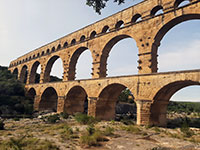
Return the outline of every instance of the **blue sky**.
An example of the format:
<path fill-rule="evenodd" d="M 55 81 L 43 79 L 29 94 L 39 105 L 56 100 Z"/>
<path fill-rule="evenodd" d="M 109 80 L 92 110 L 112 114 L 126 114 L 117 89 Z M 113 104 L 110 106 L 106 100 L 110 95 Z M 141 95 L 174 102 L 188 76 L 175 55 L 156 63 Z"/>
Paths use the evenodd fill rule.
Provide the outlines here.
<path fill-rule="evenodd" d="M 1 54 L 0 65 L 9 66 L 10 61 L 28 52 L 48 43 L 101 19 L 102 19 L 139 2 L 138 0 L 128 0 L 125 4 L 118 6 L 111 1 L 103 11 L 102 9 L 102 15 L 96 14 L 93 9 L 85 5 L 85 1 L 75 0 L 71 1 L 67 0 L 0 0 L 0 46 Z M 179 70 L 200 69 L 200 20 L 195 20 L 193 21 L 188 21 L 180 24 L 171 29 L 166 35 L 161 42 L 161 46 L 159 48 L 159 55 L 158 59 L 159 63 L 159 72 L 172 71 Z M 132 39 L 125 39 L 116 44 L 111 51 L 108 60 L 108 76 L 114 76 L 136 74 L 137 72 L 137 47 L 135 41 Z M 91 69 L 92 67 L 91 63 L 92 61 L 90 51 L 85 51 L 79 58 L 77 66 L 77 79 L 86 78 L 90 78 Z M 200 100 L 200 88 L 195 86 L 181 90 L 174 95 L 171 99 L 180 100 L 186 100 L 190 99 L 195 100 Z M 61 60 L 57 60 L 52 70 L 52 75 L 62 76 Z"/>

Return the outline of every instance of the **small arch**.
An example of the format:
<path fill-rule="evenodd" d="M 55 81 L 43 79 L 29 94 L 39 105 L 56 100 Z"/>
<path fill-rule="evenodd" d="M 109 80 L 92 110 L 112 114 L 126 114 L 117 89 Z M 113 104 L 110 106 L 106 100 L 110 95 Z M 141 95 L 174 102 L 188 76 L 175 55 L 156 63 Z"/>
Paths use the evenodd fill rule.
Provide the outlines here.
<path fill-rule="evenodd" d="M 190 1 L 188 0 L 176 0 L 174 4 L 174 8 L 176 8 L 174 9 L 182 7 L 190 3 Z"/>
<path fill-rule="evenodd" d="M 66 48 L 68 46 L 68 42 L 65 42 L 63 47 Z"/>
<path fill-rule="evenodd" d="M 131 22 L 132 23 L 136 23 L 142 20 L 141 15 L 140 14 L 136 14 L 132 17 Z"/>
<path fill-rule="evenodd" d="M 30 55 L 29 60 L 31 60 L 31 56 Z"/>
<path fill-rule="evenodd" d="M 115 26 L 115 29 L 118 29 L 124 26 L 124 22 L 121 20 L 117 22 Z"/>
<path fill-rule="evenodd" d="M 71 41 L 71 45 L 75 45 L 76 43 L 76 39 L 74 39 Z"/>
<path fill-rule="evenodd" d="M 57 109 L 57 105 L 58 97 L 56 90 L 52 87 L 47 87 L 49 88 L 46 88 L 41 97 L 41 100 L 39 104 L 39 111 L 48 110 L 55 111 L 56 113 Z"/>
<path fill-rule="evenodd" d="M 61 49 L 61 45 L 60 43 L 57 47 L 57 50 L 60 50 Z"/>
<path fill-rule="evenodd" d="M 90 37 L 91 39 L 96 37 L 97 34 L 96 31 L 93 31 L 90 35 Z"/>
<path fill-rule="evenodd" d="M 81 42 L 85 41 L 86 38 L 83 34 L 80 39 L 80 43 Z"/>
<path fill-rule="evenodd" d="M 150 15 L 153 16 L 158 15 L 164 12 L 162 11 L 163 9 L 163 7 L 159 5 L 157 6 L 156 6 L 151 10 Z"/>
<path fill-rule="evenodd" d="M 102 33 L 106 33 L 109 32 L 109 25 L 108 27 L 107 25 L 103 27 L 102 32 Z"/>
<path fill-rule="evenodd" d="M 40 55 L 40 53 L 37 53 L 37 57 L 41 56 Z"/>
<path fill-rule="evenodd" d="M 49 54 L 50 53 L 50 49 L 47 49 L 46 54 Z"/>
<path fill-rule="evenodd" d="M 76 87 L 72 87 L 69 91 L 66 96 L 64 107 L 64 112 L 67 112 L 69 114 L 74 114 L 78 112 L 81 113 L 87 113 L 88 103 L 87 94 L 85 90 L 80 86 L 74 86 Z"/>
<path fill-rule="evenodd" d="M 43 50 L 41 55 L 44 56 L 44 52 Z"/>
<path fill-rule="evenodd" d="M 55 52 L 55 47 L 52 47 L 51 52 Z"/>
<path fill-rule="evenodd" d="M 35 54 L 34 53 L 33 58 L 35 58 Z"/>

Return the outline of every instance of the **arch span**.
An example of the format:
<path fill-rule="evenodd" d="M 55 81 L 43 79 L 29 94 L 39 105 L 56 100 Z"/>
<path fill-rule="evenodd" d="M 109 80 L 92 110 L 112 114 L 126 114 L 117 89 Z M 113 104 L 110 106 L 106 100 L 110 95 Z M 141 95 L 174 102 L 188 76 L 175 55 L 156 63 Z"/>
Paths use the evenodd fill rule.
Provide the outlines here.
<path fill-rule="evenodd" d="M 30 85 L 32 83 L 36 83 L 36 79 L 37 69 L 39 67 L 40 63 L 41 62 L 37 61 L 32 65 L 31 69 L 29 81 Z"/>
<path fill-rule="evenodd" d="M 171 20 L 163 26 L 160 29 L 157 33 L 154 38 L 154 42 L 152 46 L 152 49 L 153 53 L 157 54 L 158 47 L 160 46 L 160 42 L 169 30 L 173 28 L 175 26 L 185 21 L 193 20 L 196 19 L 200 19 L 200 14 L 186 14 L 188 15 L 183 15 L 175 18 Z"/>
<path fill-rule="evenodd" d="M 161 27 L 157 33 L 156 34 L 154 38 L 154 43 L 152 45 L 152 54 L 154 55 L 153 57 L 155 58 L 155 62 L 158 62 L 158 57 L 157 59 L 158 53 L 158 48 L 160 45 L 160 43 L 163 38 L 168 32 L 171 29 L 177 25 L 183 22 L 191 20 L 200 19 L 200 14 L 185 14 L 187 15 L 183 15 L 175 18 L 171 20 Z M 157 63 L 155 63 L 155 68 L 158 68 Z"/>
<path fill-rule="evenodd" d="M 41 99 L 39 105 L 39 111 L 48 110 L 57 111 L 57 106 L 58 96 L 56 91 L 53 87 L 50 87 L 46 88 L 41 97 Z"/>
<path fill-rule="evenodd" d="M 34 101 L 34 99 L 36 95 L 36 90 L 34 88 L 30 88 L 32 89 L 29 89 L 26 95 L 28 96 L 26 97 L 28 97 Z"/>
<path fill-rule="evenodd" d="M 62 60 L 62 64 L 63 64 L 63 60 L 57 55 L 54 56 L 49 59 L 47 64 L 45 68 L 44 77 L 44 82 L 49 82 L 50 80 L 50 75 L 53 65 L 54 64 L 56 60 L 60 58 Z M 63 66 L 62 67 L 63 69 Z"/>
<path fill-rule="evenodd" d="M 116 103 L 118 99 L 119 96 L 124 89 L 126 89 L 126 85 L 125 87 L 124 85 L 115 83 L 116 84 L 113 84 L 109 85 L 102 90 L 99 96 L 99 100 L 97 101 L 96 108 L 96 117 L 100 119 L 108 120 L 116 118 L 115 117 L 115 109 Z"/>
<path fill-rule="evenodd" d="M 65 100 L 64 108 L 64 112 L 67 112 L 69 114 L 73 114 L 78 112 L 82 113 L 87 112 L 87 106 L 88 108 L 87 103 L 88 105 L 87 98 L 87 94 L 85 90 L 80 86 L 76 86 L 72 88 L 71 88 L 67 94 Z"/>
<path fill-rule="evenodd" d="M 17 80 L 18 78 L 18 68 L 15 68 L 13 72 L 13 76 L 14 74 Z"/>
<path fill-rule="evenodd" d="M 89 50 L 87 47 L 81 47 L 77 49 L 73 54 L 70 59 L 69 65 L 68 80 L 75 80 L 76 70 L 76 68 L 77 62 L 80 56 L 84 51 Z"/>
<path fill-rule="evenodd" d="M 28 68 L 27 65 L 24 65 L 21 70 L 20 75 L 20 80 L 22 83 L 26 83 L 27 79 L 28 72 Z"/>
<path fill-rule="evenodd" d="M 184 81 L 178 81 L 171 83 L 167 85 L 166 85 L 159 90 L 154 97 L 154 101 L 151 107 L 151 117 L 150 115 L 151 124 L 155 125 L 166 126 L 167 122 L 166 114 L 167 112 L 167 106 L 171 97 L 178 91 L 186 87 L 194 85 L 200 85 L 200 83 L 199 82 L 195 82 L 190 80 L 186 80 Z"/>
<path fill-rule="evenodd" d="M 119 35 L 115 37 L 111 39 L 111 40 L 107 42 L 102 51 L 102 53 L 100 59 L 100 71 L 99 76 L 102 77 L 106 77 L 107 75 L 107 62 L 109 54 L 114 45 L 118 43 L 120 41 L 124 39 L 130 38 L 133 39 L 130 35 Z"/>

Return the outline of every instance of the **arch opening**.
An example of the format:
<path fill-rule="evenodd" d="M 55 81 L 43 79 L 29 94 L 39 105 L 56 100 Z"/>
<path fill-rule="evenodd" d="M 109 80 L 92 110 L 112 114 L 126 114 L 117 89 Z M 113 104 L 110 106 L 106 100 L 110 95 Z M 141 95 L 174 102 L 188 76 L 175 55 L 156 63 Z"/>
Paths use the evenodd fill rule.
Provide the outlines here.
<path fill-rule="evenodd" d="M 87 114 L 88 110 L 88 100 L 86 91 L 81 87 L 80 86 L 76 86 L 72 88 L 71 88 L 67 94 L 66 97 L 64 107 L 64 112 L 67 112 L 68 114 L 83 113 Z"/>
<path fill-rule="evenodd" d="M 140 14 L 136 14 L 132 17 L 131 22 L 132 23 L 136 23 L 142 20 L 141 15 Z"/>
<path fill-rule="evenodd" d="M 91 40 L 92 39 L 96 37 L 97 35 L 96 31 L 93 31 L 90 35 Z"/>
<path fill-rule="evenodd" d="M 65 42 L 63 46 L 65 48 L 68 46 L 68 42 Z"/>
<path fill-rule="evenodd" d="M 118 121 L 119 121 L 125 117 L 132 120 L 132 121 L 136 121 L 137 118 L 136 115 L 137 110 L 136 105 L 134 101 L 134 97 L 130 90 L 125 86 L 121 84 L 116 84 L 118 83 L 109 85 L 103 89 L 99 96 L 99 100 L 97 101 L 96 110 L 96 117 L 100 119 L 106 120 L 110 120 L 114 119 Z"/>
<path fill-rule="evenodd" d="M 55 52 L 55 47 L 52 47 L 51 52 Z"/>
<path fill-rule="evenodd" d="M 40 83 L 40 79 L 41 67 L 40 62 L 36 61 L 32 66 L 30 74 L 29 82 L 30 84 L 35 83 Z"/>
<path fill-rule="evenodd" d="M 80 39 L 80 43 L 81 42 L 85 41 L 86 38 L 83 34 Z"/>
<path fill-rule="evenodd" d="M 61 45 L 60 43 L 57 47 L 57 51 L 61 49 Z"/>
<path fill-rule="evenodd" d="M 24 65 L 21 70 L 20 76 L 20 80 L 21 82 L 26 84 L 27 83 L 28 71 L 28 67 L 25 65 Z"/>
<path fill-rule="evenodd" d="M 197 49 L 199 49 L 198 44 L 197 44 L 200 39 L 200 36 L 196 33 L 200 32 L 200 30 L 198 27 L 200 24 L 200 14 L 189 14 L 187 15 L 183 15 L 174 19 L 173 19 L 163 26 L 156 35 L 154 39 L 154 42 L 152 46 L 152 52 L 154 55 L 156 59 L 155 60 L 159 62 L 158 67 L 159 71 L 165 71 L 184 70 L 190 68 L 190 69 L 194 68 L 194 69 L 198 68 L 199 63 L 197 56 L 199 57 L 199 53 Z M 158 53 L 159 58 L 156 58 L 156 57 Z M 185 61 L 187 60 L 194 60 L 192 61 Z M 162 45 L 160 44 L 162 41 Z M 159 46 L 159 50 L 158 52 L 158 48 Z"/>
<path fill-rule="evenodd" d="M 167 126 L 167 107 L 169 103 L 169 102 L 173 95 L 179 91 L 187 87 L 194 86 L 194 85 L 198 85 L 199 86 L 200 84 L 197 82 L 192 81 L 188 80 L 189 81 L 179 81 L 171 83 L 165 86 L 158 91 L 154 98 L 154 101 L 151 107 L 151 114 L 150 118 L 151 122 L 152 125 L 165 126 Z M 184 98 L 183 95 L 182 98 Z M 190 94 L 191 96 L 191 93 Z"/>
<path fill-rule="evenodd" d="M 75 45 L 76 43 L 76 39 L 74 39 L 71 41 L 71 45 Z"/>
<path fill-rule="evenodd" d="M 51 57 L 48 62 L 45 69 L 44 78 L 44 82 L 53 82 L 62 81 L 63 71 L 63 64 L 62 60 L 59 56 L 55 55 L 56 56 Z"/>
<path fill-rule="evenodd" d="M 15 68 L 13 72 L 13 74 L 17 80 L 18 78 L 18 68 Z"/>
<path fill-rule="evenodd" d="M 176 9 L 184 6 L 189 4 L 191 2 L 188 0 L 176 0 L 174 4 L 174 8 Z"/>
<path fill-rule="evenodd" d="M 115 26 L 115 29 L 118 29 L 123 27 L 124 26 L 124 22 L 121 20 L 117 22 Z"/>
<path fill-rule="evenodd" d="M 39 111 L 49 110 L 51 111 L 55 111 L 56 113 L 57 109 L 57 105 L 58 97 L 57 93 L 55 89 L 51 87 L 50 87 L 46 89 L 45 90 L 42 95 L 41 98 L 41 100 L 39 104 Z"/>
<path fill-rule="evenodd" d="M 134 51 L 134 49 L 138 49 L 135 41 L 130 36 L 126 35 L 119 35 L 110 40 L 106 45 L 103 50 L 102 53 L 100 60 L 100 77 L 112 76 L 127 75 L 137 73 L 137 62 L 138 58 L 137 51 Z M 123 54 L 122 52 L 123 50 Z"/>
<path fill-rule="evenodd" d="M 153 16 L 160 15 L 158 14 L 163 14 L 163 7 L 159 5 L 155 7 L 151 10 L 151 11 L 150 15 Z"/>
<path fill-rule="evenodd" d="M 108 27 L 107 25 L 103 27 L 102 32 L 103 33 L 108 33 L 109 31 L 109 25 Z"/>
<path fill-rule="evenodd" d="M 90 50 L 86 47 L 82 47 L 78 49 L 73 53 L 73 54 L 70 60 L 69 67 L 69 72 L 68 79 L 71 80 L 80 79 L 84 79 L 91 78 L 92 68 L 92 61 L 93 63 L 92 56 Z"/>
<path fill-rule="evenodd" d="M 26 96 L 34 102 L 35 96 L 36 96 L 36 92 L 34 88 L 30 88 L 32 89 L 29 89 L 26 95 Z"/>

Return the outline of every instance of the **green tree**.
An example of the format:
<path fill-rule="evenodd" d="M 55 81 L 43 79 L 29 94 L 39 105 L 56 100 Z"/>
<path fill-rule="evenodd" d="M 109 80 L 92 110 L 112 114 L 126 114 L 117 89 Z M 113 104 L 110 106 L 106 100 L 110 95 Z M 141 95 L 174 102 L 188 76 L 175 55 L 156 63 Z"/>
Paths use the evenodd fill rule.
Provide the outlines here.
<path fill-rule="evenodd" d="M 93 7 L 94 10 L 99 14 L 101 14 L 101 10 L 106 7 L 106 3 L 110 0 L 86 0 L 86 4 L 91 7 Z M 114 0 L 115 3 L 119 3 L 117 4 L 119 5 L 125 2 L 125 0 Z"/>
<path fill-rule="evenodd" d="M 32 114 L 33 108 L 33 100 L 30 99 L 25 96 L 25 92 L 24 83 L 23 85 L 20 81 L 16 80 L 16 76 L 10 73 L 10 72 L 7 67 L 4 67 L 0 66 L 0 116 L 8 116 L 15 115 L 28 114 Z"/>

